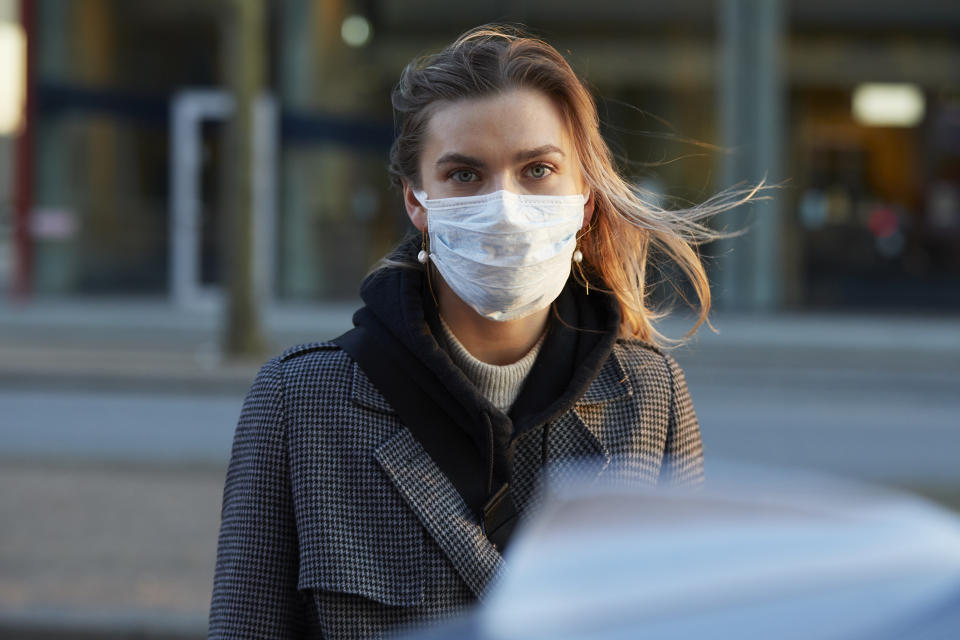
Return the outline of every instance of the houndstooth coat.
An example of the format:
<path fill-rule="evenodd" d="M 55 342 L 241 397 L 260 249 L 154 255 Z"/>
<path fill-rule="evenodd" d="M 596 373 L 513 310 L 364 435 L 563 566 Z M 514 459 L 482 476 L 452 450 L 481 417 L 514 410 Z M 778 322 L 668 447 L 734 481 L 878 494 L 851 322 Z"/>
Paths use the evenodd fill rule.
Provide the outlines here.
<path fill-rule="evenodd" d="M 397 417 L 391 406 L 347 354 L 331 342 L 297 346 L 264 364 L 245 400 L 236 433 L 225 485 L 208 638 L 379 638 L 411 624 L 427 623 L 455 615 L 482 596 L 504 566 L 501 556 L 481 532 L 477 522 L 453 486 Z M 696 483 L 702 480 L 703 462 L 699 429 L 682 371 L 673 358 L 642 342 L 620 339 L 575 407 L 550 424 L 526 432 L 517 440 L 514 461 L 514 496 L 521 513 L 530 505 L 545 456 L 551 459 L 551 472 L 561 473 L 576 459 L 590 456 L 599 475 L 614 458 L 637 477 L 651 482 Z"/>

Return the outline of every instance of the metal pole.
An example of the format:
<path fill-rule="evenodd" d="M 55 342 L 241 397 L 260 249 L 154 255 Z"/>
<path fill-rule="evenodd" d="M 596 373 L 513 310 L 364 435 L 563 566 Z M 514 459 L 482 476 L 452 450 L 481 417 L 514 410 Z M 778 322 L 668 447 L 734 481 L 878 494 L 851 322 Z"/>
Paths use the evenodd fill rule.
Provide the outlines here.
<path fill-rule="evenodd" d="M 720 5 L 720 48 L 719 93 L 721 140 L 731 153 L 725 158 L 722 174 L 725 187 L 741 182 L 752 185 L 765 178 L 771 183 L 780 180 L 783 146 L 783 81 L 780 48 L 784 35 L 782 0 L 723 0 Z M 750 227 L 747 235 L 720 243 L 722 257 L 719 281 L 722 289 L 717 294 L 721 307 L 769 311 L 779 307 L 783 300 L 782 223 L 779 202 L 774 199 L 751 204 L 749 210 L 739 210 L 726 215 L 723 220 L 729 230 Z"/>
<path fill-rule="evenodd" d="M 254 208 L 256 204 L 254 169 L 255 154 L 253 137 L 255 101 L 263 90 L 265 75 L 266 37 L 265 3 L 242 0 L 233 0 L 229 5 L 224 45 L 224 59 L 227 87 L 235 99 L 234 115 L 228 122 L 225 138 L 225 164 L 222 185 L 224 235 L 223 253 L 225 260 L 224 276 L 227 295 L 224 341 L 225 352 L 230 356 L 256 358 L 262 357 L 265 347 L 261 331 L 260 307 L 254 273 Z"/>

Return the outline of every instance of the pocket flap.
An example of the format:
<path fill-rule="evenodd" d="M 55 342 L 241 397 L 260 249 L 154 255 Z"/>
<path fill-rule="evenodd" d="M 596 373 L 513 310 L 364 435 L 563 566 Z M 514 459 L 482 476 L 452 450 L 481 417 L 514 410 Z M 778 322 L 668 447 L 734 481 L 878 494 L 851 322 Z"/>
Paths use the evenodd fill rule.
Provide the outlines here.
<path fill-rule="evenodd" d="M 412 606 L 423 603 L 425 583 L 423 527 L 391 486 L 385 482 L 382 488 L 357 495 L 343 494 L 334 496 L 322 491 L 311 500 L 312 507 L 300 516 L 309 518 L 310 526 L 300 526 L 300 561 L 298 585 L 299 589 L 318 589 L 359 595 L 387 605 Z"/>

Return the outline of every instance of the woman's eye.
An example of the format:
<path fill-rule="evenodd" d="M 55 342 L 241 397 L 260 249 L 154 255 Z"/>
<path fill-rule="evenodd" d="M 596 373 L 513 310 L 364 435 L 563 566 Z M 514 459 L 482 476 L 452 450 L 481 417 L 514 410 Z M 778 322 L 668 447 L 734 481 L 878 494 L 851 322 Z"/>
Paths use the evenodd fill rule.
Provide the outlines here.
<path fill-rule="evenodd" d="M 549 165 L 543 164 L 535 164 L 528 169 L 528 173 L 532 178 L 537 179 L 541 179 L 546 177 L 552 173 L 552 169 Z"/>
<path fill-rule="evenodd" d="M 449 175 L 452 179 L 458 182 L 470 182 L 474 181 L 477 177 L 475 171 L 464 169 L 453 171 L 453 173 Z"/>

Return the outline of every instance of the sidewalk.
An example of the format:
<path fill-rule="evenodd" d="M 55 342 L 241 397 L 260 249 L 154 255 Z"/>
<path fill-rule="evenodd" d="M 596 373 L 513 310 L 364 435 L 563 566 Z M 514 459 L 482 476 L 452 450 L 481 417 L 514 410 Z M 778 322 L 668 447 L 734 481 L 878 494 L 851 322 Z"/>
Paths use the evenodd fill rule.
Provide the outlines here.
<path fill-rule="evenodd" d="M 80 385 L 84 388 L 169 388 L 232 392 L 246 388 L 262 361 L 297 343 L 333 338 L 349 328 L 358 302 L 274 306 L 263 313 L 263 325 L 268 347 L 262 359 L 248 362 L 227 361 L 219 350 L 219 315 L 216 310 L 182 311 L 161 300 L 108 301 L 66 300 L 34 302 L 23 306 L 0 303 L 0 387 Z M 931 360 L 950 369 L 960 368 L 960 316 L 944 317 L 801 313 L 757 315 L 720 312 L 710 318 L 718 334 L 703 325 L 691 342 L 673 353 L 684 366 L 715 365 L 747 367 L 788 360 L 796 365 L 834 363 L 840 366 L 856 361 L 858 367 L 890 366 L 892 358 L 902 367 L 928 367 Z M 668 337 L 679 338 L 694 325 L 692 317 L 679 315 L 657 325 Z"/>
<path fill-rule="evenodd" d="M 0 463 L 0 483 L 4 488 L 0 506 L 0 637 L 13 639 L 123 639 L 184 640 L 205 637 L 224 477 L 223 468 L 175 468 L 87 464 L 13 463 Z"/>

